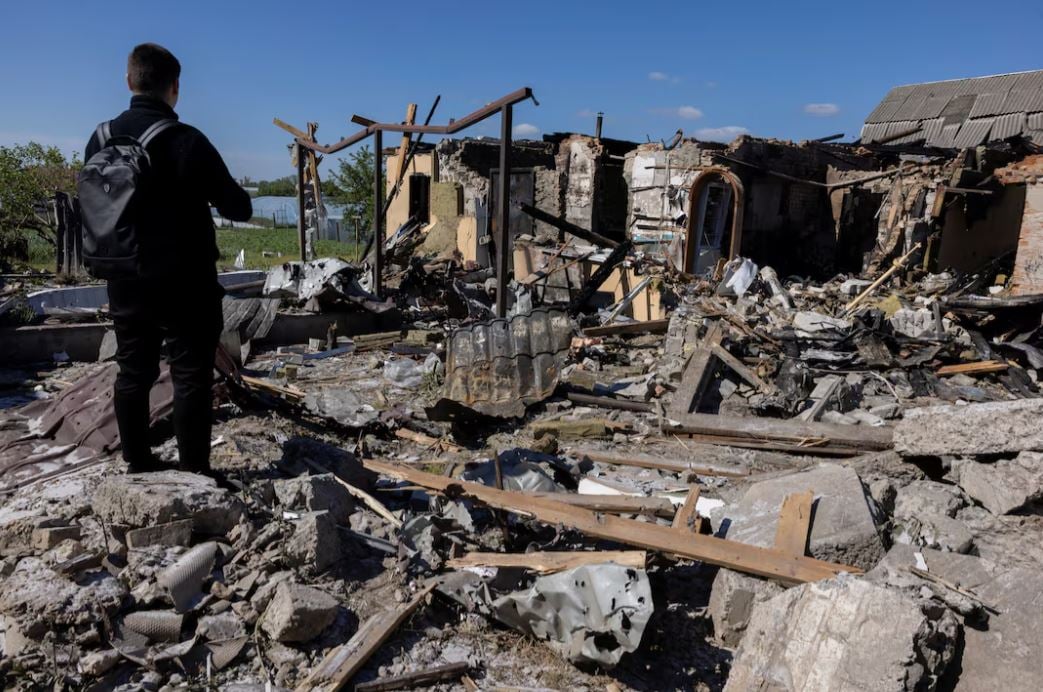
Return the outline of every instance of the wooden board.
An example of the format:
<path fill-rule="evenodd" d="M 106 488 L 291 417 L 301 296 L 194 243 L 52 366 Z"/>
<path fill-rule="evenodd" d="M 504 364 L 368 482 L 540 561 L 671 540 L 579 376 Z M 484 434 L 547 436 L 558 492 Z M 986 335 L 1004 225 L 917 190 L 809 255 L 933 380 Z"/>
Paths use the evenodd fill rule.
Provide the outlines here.
<path fill-rule="evenodd" d="M 572 454 L 581 459 L 586 458 L 596 462 L 622 466 L 627 466 L 669 471 L 677 473 L 695 473 L 700 475 L 730 477 L 740 477 L 749 475 L 749 470 L 741 466 L 731 466 L 704 464 L 684 460 L 666 459 L 644 454 L 618 454 L 591 449 L 569 449 Z"/>
<path fill-rule="evenodd" d="M 761 392 L 769 395 L 776 392 L 776 387 L 772 384 L 765 381 L 758 376 L 749 368 L 719 344 L 714 344 L 711 348 L 712 353 L 747 382 L 753 386 L 758 388 Z"/>
<path fill-rule="evenodd" d="M 854 567 L 825 562 L 813 558 L 788 554 L 774 548 L 763 548 L 712 536 L 681 532 L 671 527 L 596 513 L 553 500 L 527 496 L 466 481 L 461 481 L 375 460 L 363 460 L 364 468 L 434 490 L 471 497 L 493 508 L 524 514 L 544 523 L 569 527 L 589 536 L 647 549 L 655 550 L 789 583 L 798 583 L 830 578 L 841 572 L 860 574 L 861 570 Z"/>
<path fill-rule="evenodd" d="M 977 374 L 995 372 L 1007 370 L 1009 366 L 1009 363 L 993 360 L 984 361 L 943 366 L 936 370 L 936 375 Z"/>
<path fill-rule="evenodd" d="M 673 397 L 669 416 L 675 419 L 698 409 L 699 404 L 714 374 L 713 363 L 715 357 L 712 347 L 721 343 L 725 334 L 720 322 L 714 320 L 700 346 L 693 352 L 684 369 L 681 383 Z"/>
<path fill-rule="evenodd" d="M 409 601 L 396 608 L 386 610 L 371 617 L 359 627 L 354 636 L 346 643 L 330 650 L 319 665 L 314 668 L 308 678 L 296 688 L 296 692 L 336 692 L 346 685 L 380 647 L 419 606 L 436 585 L 433 580 L 423 588 Z"/>
<path fill-rule="evenodd" d="M 810 528 L 814 494 L 812 489 L 804 492 L 791 494 L 786 496 L 781 509 L 774 542 L 774 547 L 782 551 L 797 555 L 804 555 L 806 550 Z"/>
<path fill-rule="evenodd" d="M 890 425 L 877 427 L 845 425 L 754 417 L 747 417 L 692 413 L 675 417 L 681 425 L 666 429 L 670 431 L 719 436 L 723 438 L 746 439 L 762 442 L 780 442 L 792 445 L 813 444 L 831 447 L 843 447 L 855 450 L 878 451 L 889 449 L 893 446 L 893 429 Z"/>
<path fill-rule="evenodd" d="M 504 553 L 472 552 L 447 561 L 447 566 L 454 569 L 461 569 L 471 567 L 490 567 L 523 568 L 542 574 L 547 574 L 566 570 L 585 565 L 611 563 L 641 569 L 645 567 L 647 555 L 645 551 L 610 551 L 597 550 L 591 551 L 536 552 L 528 553 Z"/>
<path fill-rule="evenodd" d="M 609 325 L 589 327 L 582 330 L 584 335 L 590 337 L 651 333 L 665 333 L 669 325 L 669 318 Z"/>
<path fill-rule="evenodd" d="M 678 511 L 673 518 L 672 527 L 683 531 L 691 531 L 697 528 L 695 521 L 696 517 L 696 508 L 701 488 L 697 485 L 692 485 L 683 505 Z"/>

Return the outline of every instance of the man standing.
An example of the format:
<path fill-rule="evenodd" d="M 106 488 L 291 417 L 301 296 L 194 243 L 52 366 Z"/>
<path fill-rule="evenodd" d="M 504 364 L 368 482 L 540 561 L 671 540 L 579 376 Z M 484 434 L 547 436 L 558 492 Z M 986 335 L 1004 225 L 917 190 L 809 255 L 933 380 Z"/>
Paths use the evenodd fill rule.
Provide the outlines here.
<path fill-rule="evenodd" d="M 137 276 L 108 280 L 109 304 L 117 340 L 118 373 L 114 390 L 114 404 L 124 458 L 132 473 L 159 469 L 149 445 L 149 393 L 159 374 L 159 362 L 164 341 L 174 389 L 174 424 L 181 469 L 194 472 L 209 473 L 213 373 L 216 350 L 223 325 L 221 300 L 224 291 L 217 281 L 216 261 L 218 254 L 210 204 L 226 219 L 248 221 L 253 213 L 250 197 L 233 179 L 217 150 L 199 130 L 179 122 L 159 131 L 145 146 L 150 161 L 149 184 L 134 207 L 137 236 Z M 159 45 L 147 43 L 136 46 L 129 55 L 126 79 L 132 95 L 129 108 L 91 136 L 84 155 L 87 161 L 106 145 L 104 138 L 140 138 L 149 127 L 162 120 L 178 120 L 174 109 L 179 97 L 180 64 L 173 54 Z"/>

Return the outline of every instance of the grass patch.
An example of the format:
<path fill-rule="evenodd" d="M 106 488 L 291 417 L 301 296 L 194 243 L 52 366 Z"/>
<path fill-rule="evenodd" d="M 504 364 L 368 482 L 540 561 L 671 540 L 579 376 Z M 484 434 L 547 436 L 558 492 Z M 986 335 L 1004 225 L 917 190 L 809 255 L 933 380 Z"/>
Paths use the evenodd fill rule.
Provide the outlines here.
<path fill-rule="evenodd" d="M 240 249 L 245 250 L 246 269 L 265 269 L 299 258 L 299 248 L 296 228 L 236 228 L 234 229 L 217 229 L 216 234 L 220 257 L 217 264 L 220 270 L 233 270 L 235 259 Z M 317 240 L 315 249 L 317 257 L 337 257 L 353 261 L 363 248 L 356 248 L 355 244 L 328 240 Z"/>

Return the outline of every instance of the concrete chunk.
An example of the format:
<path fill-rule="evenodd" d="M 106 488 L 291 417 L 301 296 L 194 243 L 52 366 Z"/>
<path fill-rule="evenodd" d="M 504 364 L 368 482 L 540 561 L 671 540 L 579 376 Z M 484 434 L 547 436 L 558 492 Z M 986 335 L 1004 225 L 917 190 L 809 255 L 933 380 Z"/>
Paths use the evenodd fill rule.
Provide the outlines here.
<path fill-rule="evenodd" d="M 773 547 L 781 507 L 786 495 L 814 490 L 813 514 L 808 548 L 811 557 L 867 569 L 872 567 L 886 552 L 872 515 L 865 491 L 856 472 L 836 465 L 821 465 L 804 471 L 754 483 L 739 501 L 710 512 L 712 524 L 717 535 L 760 547 Z"/>
<path fill-rule="evenodd" d="M 243 506 L 239 500 L 217 485 L 213 479 L 201 475 L 178 471 L 113 476 L 102 481 L 92 495 L 91 504 L 95 514 L 107 522 L 127 525 L 136 528 L 161 524 L 183 519 L 192 519 L 194 531 L 215 535 L 224 534 L 235 525 L 243 514 Z"/>
<path fill-rule="evenodd" d="M 293 566 L 307 567 L 317 572 L 322 572 L 341 559 L 341 544 L 337 527 L 329 513 L 324 511 L 304 514 L 300 519 L 294 522 L 294 532 L 285 543 L 285 554 Z"/>
<path fill-rule="evenodd" d="M 1038 635 L 1039 605 L 1043 600 L 1043 574 L 1037 568 L 1013 567 L 972 556 L 922 549 L 920 555 L 930 573 L 970 591 L 999 612 L 987 612 L 987 622 L 968 623 L 963 629 L 964 644 L 954 688 L 957 692 L 983 690 L 1043 690 L 1043 642 Z M 906 571 L 907 567 L 917 565 L 916 550 L 907 546 L 895 546 L 877 568 L 866 577 L 896 583 L 924 583 Z"/>
<path fill-rule="evenodd" d="M 901 591 L 843 575 L 839 578 L 798 586 L 755 606 L 746 634 L 735 655 L 724 692 L 744 692 L 748 690 L 788 690 L 808 692 L 850 692 L 872 690 L 901 692 L 934 688 L 934 682 L 952 659 L 959 626 L 947 609 L 934 609 L 935 618 L 927 617 L 918 603 Z"/>
<path fill-rule="evenodd" d="M 724 568 L 720 568 L 714 580 L 707 609 L 714 626 L 714 635 L 717 640 L 726 646 L 735 648 L 739 644 L 746 630 L 754 605 L 778 595 L 784 589 L 776 582 L 763 579 Z"/>
<path fill-rule="evenodd" d="M 191 544 L 193 522 L 192 518 L 130 530 L 126 534 L 126 543 L 129 548 L 136 549 L 152 545 L 171 546 L 187 546 Z"/>
<path fill-rule="evenodd" d="M 329 473 L 274 481 L 273 485 L 276 496 L 280 504 L 287 509 L 293 509 L 313 511 L 329 511 L 337 522 L 346 523 L 355 507 L 353 499 L 344 487 L 338 483 L 334 475 Z"/>
<path fill-rule="evenodd" d="M 325 592 L 304 585 L 281 582 L 278 587 L 274 597 L 266 609 L 260 621 L 261 628 L 274 639 L 281 642 L 306 642 L 321 634 L 335 619 L 338 606 L 337 600 Z"/>
<path fill-rule="evenodd" d="M 973 534 L 969 528 L 956 518 L 957 512 L 968 504 L 957 487 L 929 480 L 916 480 L 897 490 L 893 520 L 893 536 L 896 543 L 914 545 L 967 554 L 973 547 Z"/>
<path fill-rule="evenodd" d="M 949 405 L 910 409 L 896 426 L 894 433 L 895 450 L 906 456 L 976 455 L 1035 450 L 1043 450 L 1043 399 L 1022 399 L 1013 401 L 980 403 L 961 406 Z"/>
<path fill-rule="evenodd" d="M 960 488 L 994 514 L 1008 514 L 1043 499 L 1043 454 L 1036 452 L 1023 452 L 1013 459 L 1004 459 L 991 463 L 981 463 L 971 460 L 959 460 L 954 464 Z"/>

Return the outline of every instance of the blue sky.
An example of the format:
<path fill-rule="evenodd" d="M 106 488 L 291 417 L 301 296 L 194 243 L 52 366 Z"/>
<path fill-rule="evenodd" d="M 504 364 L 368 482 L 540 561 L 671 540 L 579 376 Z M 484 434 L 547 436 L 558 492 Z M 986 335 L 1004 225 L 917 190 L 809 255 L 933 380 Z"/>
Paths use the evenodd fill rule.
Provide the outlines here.
<path fill-rule="evenodd" d="M 293 173 L 285 147 L 289 137 L 270 123 L 274 115 L 297 125 L 318 120 L 320 141 L 330 142 L 357 129 L 347 121 L 354 112 L 384 121 L 402 120 L 407 102 L 416 101 L 422 118 L 436 94 L 443 95 L 434 123 L 461 116 L 521 86 L 532 86 L 541 105 L 521 104 L 515 110 L 516 134 L 534 137 L 553 131 L 593 132 L 594 112 L 605 111 L 605 136 L 637 140 L 669 138 L 679 126 L 691 137 L 730 139 L 735 132 L 800 140 L 842 132 L 853 139 L 871 109 L 893 85 L 1043 68 L 1043 3 L 1039 2 L 813 2 L 617 2 L 408 2 L 196 2 L 38 2 L 4 2 L 0 34 L 0 146 L 34 139 L 70 151 L 80 149 L 95 125 L 126 107 L 125 58 L 133 44 L 152 40 L 170 48 L 183 64 L 180 116 L 209 135 L 236 175 L 269 178 Z M 474 135 L 498 135 L 496 118 L 467 132 Z"/>

